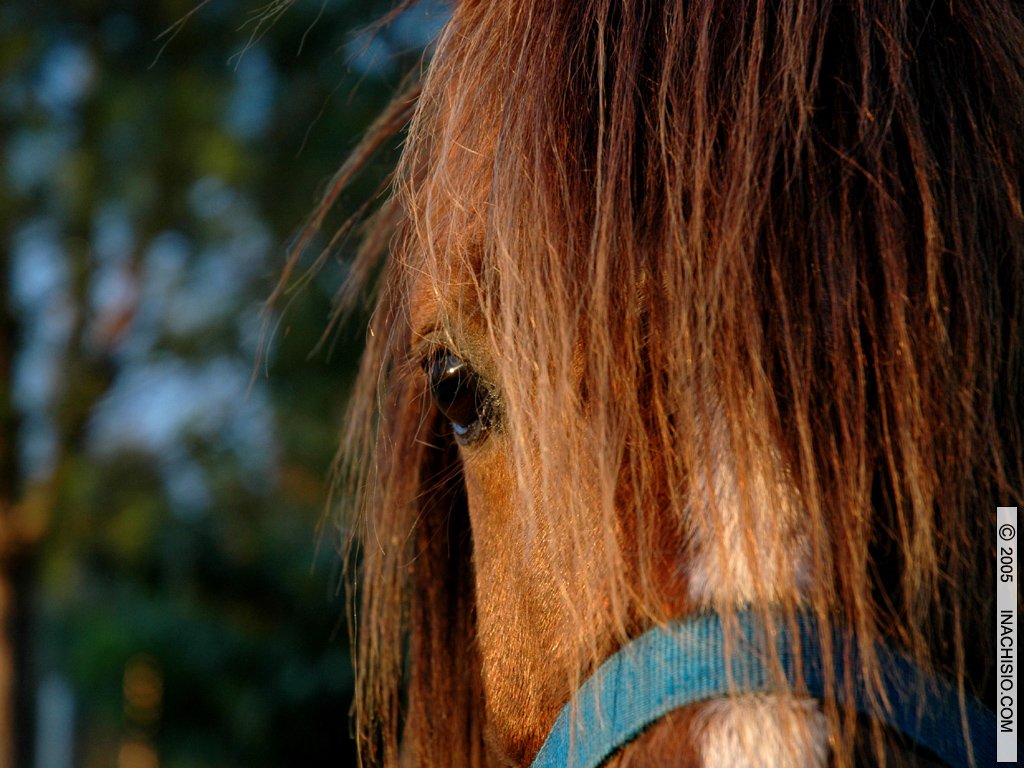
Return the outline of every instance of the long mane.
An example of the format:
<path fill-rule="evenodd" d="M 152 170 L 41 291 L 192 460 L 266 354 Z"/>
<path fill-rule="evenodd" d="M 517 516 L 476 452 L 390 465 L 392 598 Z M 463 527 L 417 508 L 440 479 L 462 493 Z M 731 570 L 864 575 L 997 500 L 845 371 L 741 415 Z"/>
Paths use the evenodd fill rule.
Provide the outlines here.
<path fill-rule="evenodd" d="M 363 296 L 379 273 L 378 300 L 341 453 L 350 528 L 361 549 L 356 726 L 364 761 L 386 764 L 481 765 L 486 735 L 475 633 L 473 548 L 458 458 L 425 391 L 410 314 L 413 287 L 426 279 L 445 300 L 450 330 L 474 312 L 492 345 L 516 480 L 526 499 L 519 521 L 536 557 L 565 578 L 564 613 L 576 631 L 567 690 L 630 633 L 665 620 L 665 541 L 737 543 L 713 516 L 694 513 L 717 503 L 710 478 L 714 457 L 729 456 L 743 496 L 738 546 L 753 550 L 764 509 L 752 501 L 752 477 L 769 476 L 758 491 L 807 543 L 811 571 L 800 588 L 821 623 L 841 622 L 855 630 L 865 663 L 838 675 L 834 687 L 878 681 L 871 643 L 883 636 L 982 698 L 993 696 L 992 616 L 994 506 L 1024 502 L 1022 307 L 1024 292 L 1024 29 L 1021 6 L 1007 1 L 937 2 L 517 0 L 459 3 L 421 82 L 377 128 L 368 146 L 412 118 L 393 198 L 379 215 L 344 292 Z M 854 737 L 854 717 L 826 699 L 839 765 L 846 765 Z M 778 585 L 755 573 L 755 606 L 777 610 Z M 599 483 L 600 509 L 585 508 L 572 477 Z M 593 634 L 595 612 L 614 614 L 614 637 Z"/>

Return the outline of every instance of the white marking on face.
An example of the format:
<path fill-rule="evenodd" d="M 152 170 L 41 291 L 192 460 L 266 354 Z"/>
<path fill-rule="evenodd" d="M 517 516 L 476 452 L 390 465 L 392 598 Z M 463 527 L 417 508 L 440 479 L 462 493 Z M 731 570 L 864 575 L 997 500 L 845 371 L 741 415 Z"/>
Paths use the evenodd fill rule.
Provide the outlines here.
<path fill-rule="evenodd" d="M 810 575 L 810 547 L 796 490 L 785 483 L 788 478 L 776 451 L 745 477 L 748 489 L 744 500 L 735 461 L 726 450 L 725 430 L 720 421 L 714 427 L 709 469 L 694 485 L 694 516 L 691 528 L 691 545 L 686 565 L 689 597 L 701 608 L 726 608 L 760 602 L 801 602 L 807 599 Z M 694 730 L 704 768 L 814 768 L 826 766 L 830 750 L 828 725 L 817 700 L 774 696 L 751 695 L 711 701 L 702 707 Z"/>
<path fill-rule="evenodd" d="M 688 579 L 688 596 L 700 608 L 738 606 L 760 601 L 777 602 L 794 599 L 799 602 L 806 598 L 810 577 L 810 548 L 807 534 L 801 520 L 797 492 L 782 481 L 788 477 L 777 455 L 771 456 L 744 478 L 749 488 L 744 499 L 735 462 L 726 449 L 724 426 L 719 421 L 711 438 L 712 450 L 708 472 L 699 472 L 694 482 L 690 531 L 691 543 L 684 568 Z"/>
<path fill-rule="evenodd" d="M 705 705 L 694 722 L 693 729 L 703 768 L 826 768 L 829 754 L 828 723 L 817 701 L 767 695 L 759 695 L 716 700 Z"/>

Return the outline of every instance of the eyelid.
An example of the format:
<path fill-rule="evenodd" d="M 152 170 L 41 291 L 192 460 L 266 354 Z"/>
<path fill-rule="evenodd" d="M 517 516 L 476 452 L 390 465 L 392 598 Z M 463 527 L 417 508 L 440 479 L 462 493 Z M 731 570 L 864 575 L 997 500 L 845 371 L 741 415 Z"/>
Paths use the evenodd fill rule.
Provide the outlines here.
<path fill-rule="evenodd" d="M 495 390 L 492 377 L 485 374 L 488 369 L 478 352 L 474 352 L 473 345 L 456 342 L 450 333 L 443 328 L 439 327 L 431 330 L 420 336 L 411 348 L 409 355 L 410 364 L 426 372 L 426 365 L 437 355 L 443 353 L 451 354 L 463 361 L 485 385 L 491 391 Z"/>
<path fill-rule="evenodd" d="M 457 346 L 451 338 L 449 334 L 439 327 L 434 326 L 423 332 L 416 335 L 416 340 L 409 350 L 409 361 L 421 370 L 426 370 L 426 366 L 433 357 L 442 352 L 446 352 L 460 356 L 456 351 Z"/>

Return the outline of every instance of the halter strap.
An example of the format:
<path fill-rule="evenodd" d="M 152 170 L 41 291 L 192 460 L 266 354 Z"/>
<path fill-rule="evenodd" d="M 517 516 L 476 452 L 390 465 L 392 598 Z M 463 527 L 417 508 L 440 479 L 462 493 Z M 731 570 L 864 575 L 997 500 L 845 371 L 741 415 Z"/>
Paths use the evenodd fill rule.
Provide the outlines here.
<path fill-rule="evenodd" d="M 739 611 L 727 669 L 722 625 L 718 614 L 702 614 L 649 630 L 606 660 L 563 708 L 531 768 L 595 768 L 648 727 L 673 710 L 692 703 L 735 694 L 768 693 L 776 688 L 776 677 L 761 618 L 750 611 Z M 953 766 L 995 765 L 996 718 L 977 698 L 966 694 L 962 704 L 955 688 L 943 679 L 923 673 L 905 654 L 881 644 L 876 644 L 882 687 L 889 707 L 879 707 L 856 673 L 851 696 L 839 678 L 832 693 L 838 702 L 868 715 L 882 715 L 885 723 Z M 797 614 L 794 621 L 778 617 L 773 627 L 778 657 L 790 685 L 818 699 L 824 696 L 823 654 L 816 622 L 808 614 Z M 832 670 L 861 667 L 856 644 L 841 630 L 834 628 L 832 635 Z M 970 745 L 965 741 L 965 726 L 970 735 Z"/>

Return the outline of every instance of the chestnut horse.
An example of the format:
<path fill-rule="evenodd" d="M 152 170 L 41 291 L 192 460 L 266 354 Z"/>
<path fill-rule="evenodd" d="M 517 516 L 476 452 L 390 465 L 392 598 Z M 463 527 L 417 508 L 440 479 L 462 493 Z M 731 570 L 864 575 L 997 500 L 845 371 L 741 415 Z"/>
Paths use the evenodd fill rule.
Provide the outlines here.
<path fill-rule="evenodd" d="M 1024 10 L 1008 0 L 466 0 L 457 4 L 424 74 L 397 99 L 333 183 L 313 225 L 373 148 L 408 127 L 393 194 L 375 218 L 341 301 L 376 291 L 377 303 L 343 441 L 342 463 L 360 559 L 356 724 L 363 762 L 388 766 L 528 766 L 563 708 L 604 660 L 648 630 L 693 615 L 719 616 L 728 642 L 736 616 L 812 618 L 822 639 L 839 626 L 851 639 L 817 695 L 775 663 L 771 691 L 741 691 L 671 710 L 610 757 L 614 766 L 813 766 L 934 761 L 887 726 L 880 646 L 894 647 L 958 692 L 951 717 L 959 730 L 968 699 L 994 702 L 995 506 L 1024 502 L 1022 304 L 1024 293 Z M 841 694 L 862 687 L 870 704 L 860 715 Z"/>

